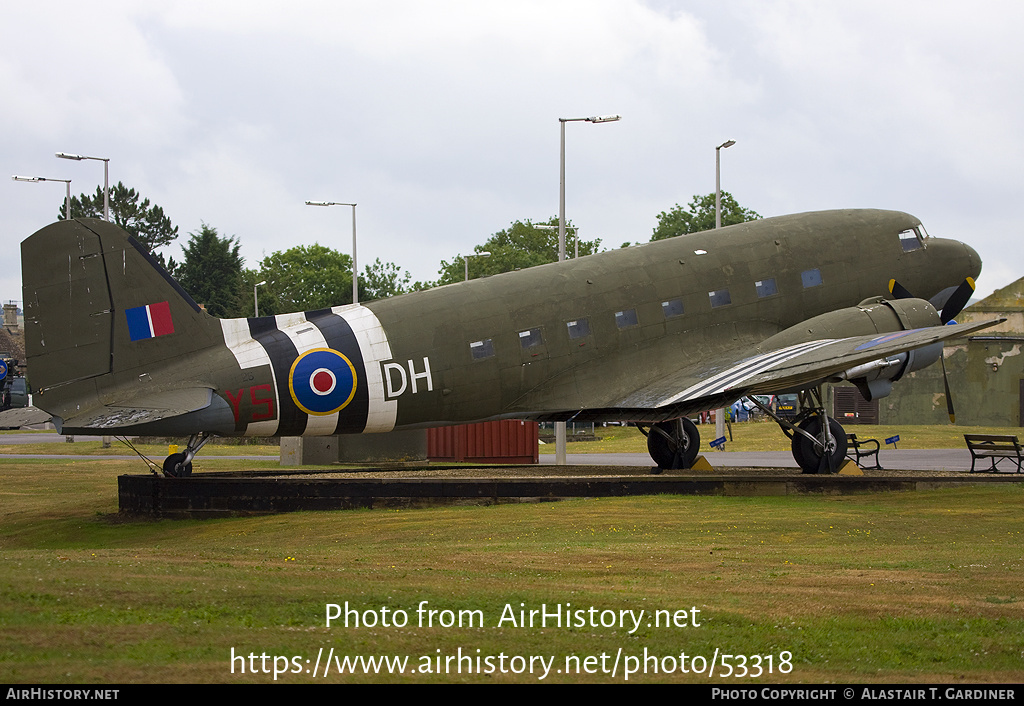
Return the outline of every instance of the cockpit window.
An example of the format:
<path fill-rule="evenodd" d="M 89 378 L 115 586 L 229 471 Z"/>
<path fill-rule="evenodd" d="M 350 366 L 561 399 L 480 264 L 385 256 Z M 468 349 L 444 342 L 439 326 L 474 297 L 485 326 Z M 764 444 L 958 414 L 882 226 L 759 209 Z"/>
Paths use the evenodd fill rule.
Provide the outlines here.
<path fill-rule="evenodd" d="M 925 241 L 928 235 L 922 224 L 917 226 L 903 231 L 899 233 L 899 237 L 903 251 L 908 252 L 925 247 Z"/>

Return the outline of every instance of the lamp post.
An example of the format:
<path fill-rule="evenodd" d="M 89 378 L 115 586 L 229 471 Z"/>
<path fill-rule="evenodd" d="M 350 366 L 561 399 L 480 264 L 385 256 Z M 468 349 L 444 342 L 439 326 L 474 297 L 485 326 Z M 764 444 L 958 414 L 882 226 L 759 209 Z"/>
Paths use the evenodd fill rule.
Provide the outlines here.
<path fill-rule="evenodd" d="M 358 303 L 358 274 L 356 248 L 356 203 L 350 203 L 319 201 L 306 201 L 305 204 L 312 206 L 332 206 L 339 205 L 352 207 L 352 304 Z"/>
<path fill-rule="evenodd" d="M 38 183 L 39 182 L 64 182 L 66 186 L 65 213 L 66 220 L 71 220 L 71 209 L 70 211 L 71 201 L 70 187 L 71 179 L 57 179 L 38 177 L 29 177 L 12 175 L 12 180 L 17 181 Z"/>
<path fill-rule="evenodd" d="M 736 144 L 735 140 L 729 140 L 716 147 L 716 229 L 721 227 L 721 197 L 720 174 L 720 154 L 722 149 L 731 147 Z"/>
<path fill-rule="evenodd" d="M 609 115 L 607 116 L 596 116 L 580 118 L 559 118 L 560 126 L 560 178 L 559 201 L 559 261 L 563 261 L 565 257 L 565 131 L 565 123 L 570 122 L 582 121 L 596 123 L 612 122 L 622 120 L 620 115 Z"/>
<path fill-rule="evenodd" d="M 468 281 L 469 277 L 468 268 L 468 259 L 472 257 L 479 257 L 483 258 L 488 257 L 492 254 L 488 251 L 481 252 L 463 256 L 465 269 L 465 276 L 464 281 Z"/>
<path fill-rule="evenodd" d="M 265 280 L 259 282 L 254 285 L 254 314 L 257 319 L 259 317 L 258 308 L 258 300 L 257 289 L 258 287 L 266 284 L 267 282 Z"/>
<path fill-rule="evenodd" d="M 622 117 L 618 115 L 608 115 L 577 118 L 559 118 L 560 126 L 560 174 L 559 197 L 559 261 L 565 261 L 565 126 L 567 122 L 582 122 L 599 123 L 619 121 Z M 556 452 L 556 465 L 566 465 L 566 422 L 555 422 Z"/>
<path fill-rule="evenodd" d="M 721 228 L 721 196 L 720 173 L 720 158 L 721 150 L 732 146 L 736 143 L 735 140 L 729 140 L 716 147 L 716 189 L 715 193 L 716 197 L 715 208 L 716 229 Z M 721 408 L 716 411 L 716 439 L 722 438 L 725 434 L 725 408 Z"/>
<path fill-rule="evenodd" d="M 104 220 L 110 222 L 109 205 L 109 158 L 102 158 L 59 152 L 54 155 L 59 158 L 67 159 L 76 161 L 89 160 L 102 161 L 104 165 Z"/>

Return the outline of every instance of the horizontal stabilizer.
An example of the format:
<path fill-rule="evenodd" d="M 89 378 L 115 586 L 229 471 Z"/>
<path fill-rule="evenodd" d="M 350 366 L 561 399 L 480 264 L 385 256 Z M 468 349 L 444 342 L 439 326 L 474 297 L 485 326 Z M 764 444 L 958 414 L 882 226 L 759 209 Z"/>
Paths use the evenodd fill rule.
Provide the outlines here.
<path fill-rule="evenodd" d="M 208 388 L 187 388 L 142 396 L 92 409 L 87 414 L 63 420 L 62 428 L 117 431 L 127 427 L 134 427 L 156 421 L 168 419 L 204 409 L 210 406 L 214 392 Z"/>
<path fill-rule="evenodd" d="M 46 423 L 50 421 L 51 417 L 50 413 L 30 405 L 29 407 L 12 408 L 0 413 L 0 429 L 16 429 L 21 427 Z"/>

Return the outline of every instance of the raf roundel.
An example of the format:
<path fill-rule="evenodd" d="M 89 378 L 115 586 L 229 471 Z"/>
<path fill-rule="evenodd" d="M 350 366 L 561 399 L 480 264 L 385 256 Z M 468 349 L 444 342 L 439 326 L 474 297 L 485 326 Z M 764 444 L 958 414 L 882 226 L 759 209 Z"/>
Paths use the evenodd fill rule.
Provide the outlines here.
<path fill-rule="evenodd" d="M 338 412 L 350 403 L 354 396 L 357 385 L 357 376 L 354 366 L 346 356 L 332 349 L 326 348 L 319 348 L 305 352 L 293 362 L 289 375 L 289 389 L 293 400 L 300 409 L 310 415 L 324 416 Z"/>

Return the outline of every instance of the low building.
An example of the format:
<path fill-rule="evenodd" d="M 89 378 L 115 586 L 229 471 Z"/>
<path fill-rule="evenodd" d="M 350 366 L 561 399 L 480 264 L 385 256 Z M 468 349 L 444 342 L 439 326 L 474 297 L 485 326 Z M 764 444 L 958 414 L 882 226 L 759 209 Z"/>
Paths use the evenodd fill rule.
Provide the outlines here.
<path fill-rule="evenodd" d="M 1021 426 L 1024 419 L 1024 299 L 1024 277 L 963 310 L 956 320 L 961 323 L 997 318 L 1006 318 L 1004 323 L 977 332 L 965 338 L 947 341 L 943 355 L 958 425 Z M 948 423 L 942 366 L 935 364 L 923 370 L 912 373 L 894 385 L 892 394 L 879 401 L 879 422 L 883 424 L 935 424 Z"/>

